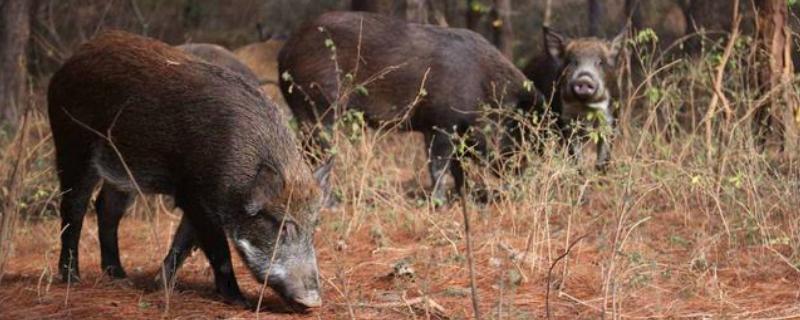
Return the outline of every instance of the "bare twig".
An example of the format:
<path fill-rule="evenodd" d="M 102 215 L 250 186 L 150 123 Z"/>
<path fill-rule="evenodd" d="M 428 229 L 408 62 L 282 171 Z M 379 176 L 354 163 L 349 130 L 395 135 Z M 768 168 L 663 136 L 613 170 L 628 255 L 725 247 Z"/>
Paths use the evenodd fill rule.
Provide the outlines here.
<path fill-rule="evenodd" d="M 380 303 L 372 303 L 374 304 L 365 303 L 353 304 L 354 307 L 367 308 L 383 309 L 384 308 L 404 308 L 420 304 L 428 308 L 432 308 L 440 316 L 447 316 L 447 310 L 442 306 L 436 302 L 432 299 L 427 297 L 417 297 L 410 299 L 403 299 L 403 301 Z"/>
<path fill-rule="evenodd" d="M 573 241 L 567 248 L 564 253 L 563 253 L 554 260 L 548 270 L 546 284 L 545 308 L 546 314 L 546 319 L 553 319 L 550 311 L 550 306 L 549 301 L 552 272 L 557 263 L 568 255 L 576 244 L 588 236 L 588 234 L 584 234 Z"/>
<path fill-rule="evenodd" d="M 731 56 L 739 35 L 739 26 L 741 19 L 738 10 L 739 4 L 739 0 L 735 0 L 733 17 L 734 21 L 730 36 L 716 71 L 712 87 L 714 93 L 710 103 L 704 120 L 706 132 L 707 154 L 707 159 L 712 159 L 713 149 L 713 124 L 712 120 L 716 112 L 717 106 L 721 101 L 726 116 L 725 118 L 728 123 L 733 115 L 733 111 L 727 98 L 722 91 L 722 83 L 724 78 L 726 67 Z"/>
<path fill-rule="evenodd" d="M 471 233 L 470 222 L 467 208 L 466 189 L 466 184 L 460 188 L 460 199 L 464 224 L 465 238 L 467 254 L 467 260 L 469 271 L 469 276 L 471 295 L 472 305 L 475 319 L 480 320 L 481 318 L 479 306 L 479 298 L 475 276 L 473 252 L 471 241 Z"/>
<path fill-rule="evenodd" d="M 278 232 L 271 256 L 269 266 L 265 274 L 263 282 L 259 292 L 259 297 L 255 311 L 256 311 L 256 319 L 260 319 L 260 313 L 263 300 L 264 293 L 266 289 L 268 282 L 269 275 L 273 266 L 276 256 L 277 258 L 278 247 L 280 243 L 284 227 L 288 214 L 283 214 L 279 227 Z M 286 210 L 285 212 L 292 212 L 287 208 L 291 205 L 292 194 L 294 189 L 292 187 L 289 191 L 289 196 L 287 197 Z"/>
<path fill-rule="evenodd" d="M 142 35 L 146 36 L 148 35 L 149 27 L 149 23 L 142 13 L 139 7 L 138 2 L 137 0 L 130 0 L 130 3 L 132 7 L 136 17 L 141 25 L 142 27 Z"/>

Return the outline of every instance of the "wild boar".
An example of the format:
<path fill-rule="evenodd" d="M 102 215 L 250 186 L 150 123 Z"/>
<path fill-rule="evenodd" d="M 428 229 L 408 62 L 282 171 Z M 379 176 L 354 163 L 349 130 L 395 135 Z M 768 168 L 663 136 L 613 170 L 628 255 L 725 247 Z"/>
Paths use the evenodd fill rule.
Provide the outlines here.
<path fill-rule="evenodd" d="M 58 268 L 65 281 L 79 281 L 78 246 L 84 215 L 93 190 L 100 181 L 104 182 L 96 202 L 102 267 L 112 278 L 126 277 L 119 258 L 117 232 L 120 219 L 137 192 L 171 195 L 185 214 L 171 252 L 179 255 L 185 252 L 188 241 L 195 241 L 205 254 L 213 270 L 217 289 L 227 301 L 246 304 L 235 278 L 226 236 L 230 238 L 254 276 L 276 290 L 289 304 L 303 308 L 320 306 L 318 270 L 312 239 L 331 163 L 313 173 L 303 160 L 291 132 L 282 121 L 275 106 L 269 103 L 253 84 L 227 69 L 201 61 L 158 41 L 118 31 L 107 31 L 83 45 L 53 76 L 48 89 L 48 109 L 56 150 L 56 163 L 62 196 L 60 210 L 62 221 L 61 250 Z M 174 273 L 175 264 L 163 266 L 170 278 Z M 164 261 L 174 261 L 169 255 Z"/>
<path fill-rule="evenodd" d="M 485 125 L 484 108 L 488 108 L 529 111 L 543 100 L 538 92 L 526 89 L 527 80 L 521 71 L 480 35 L 468 30 L 410 23 L 381 15 L 357 12 L 331 12 L 306 23 L 290 37 L 278 56 L 281 89 L 303 132 L 324 149 L 327 145 L 323 132 L 332 126 L 336 115 L 349 108 L 363 112 L 366 122 L 373 127 L 396 125 L 401 129 L 418 131 L 424 134 L 433 189 L 432 198 L 438 202 L 446 200 L 447 192 L 443 185 L 448 169 L 454 178 L 456 191 L 464 185 L 463 168 L 456 154 L 453 137 L 470 135 L 470 145 L 485 155 L 487 138 L 480 129 Z M 347 84 L 364 87 L 341 99 L 340 94 Z M 511 120 L 503 119 L 504 125 L 514 127 Z"/>
<path fill-rule="evenodd" d="M 259 77 L 246 65 L 238 59 L 236 55 L 219 45 L 203 43 L 189 43 L 187 44 L 179 45 L 177 48 L 203 60 L 210 63 L 225 67 L 238 74 L 247 80 L 260 85 Z"/>
<path fill-rule="evenodd" d="M 595 38 L 584 38 L 570 39 L 546 27 L 543 31 L 545 52 L 534 59 L 525 69 L 525 74 L 533 81 L 535 86 L 545 95 L 546 99 L 551 99 L 551 111 L 557 118 L 556 123 L 571 156 L 579 159 L 582 147 L 581 138 L 586 136 L 585 127 L 575 127 L 578 122 L 582 121 L 593 125 L 596 130 L 597 152 L 596 167 L 602 171 L 606 171 L 610 157 L 609 139 L 613 136 L 615 121 L 613 105 L 618 96 L 618 91 L 616 79 L 619 54 L 624 44 L 625 30 L 609 42 Z"/>

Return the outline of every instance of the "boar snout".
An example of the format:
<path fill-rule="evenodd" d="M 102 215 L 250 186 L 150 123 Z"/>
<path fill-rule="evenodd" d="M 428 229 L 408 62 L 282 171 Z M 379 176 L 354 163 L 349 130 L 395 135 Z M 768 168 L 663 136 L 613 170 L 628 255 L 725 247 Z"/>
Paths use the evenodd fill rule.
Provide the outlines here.
<path fill-rule="evenodd" d="M 264 237 L 244 238 L 235 233 L 238 238 L 235 243 L 259 282 L 267 281 L 267 285 L 275 291 L 290 306 L 301 311 L 311 308 L 319 307 L 322 303 L 320 289 L 318 267 L 315 253 L 308 234 L 302 234 L 289 228 L 284 238 L 277 247 L 273 247 L 277 239 Z"/>
<path fill-rule="evenodd" d="M 321 306 L 322 302 L 319 283 L 319 278 L 316 263 L 311 264 L 307 263 L 299 263 L 287 267 L 276 265 L 270 271 L 267 284 L 274 290 L 291 306 L 296 309 L 305 310 L 311 308 L 316 308 Z"/>
<path fill-rule="evenodd" d="M 575 80 L 573 80 L 570 85 L 570 88 L 575 96 L 579 99 L 585 101 L 592 100 L 598 92 L 598 84 L 596 80 L 588 74 L 579 75 Z"/>

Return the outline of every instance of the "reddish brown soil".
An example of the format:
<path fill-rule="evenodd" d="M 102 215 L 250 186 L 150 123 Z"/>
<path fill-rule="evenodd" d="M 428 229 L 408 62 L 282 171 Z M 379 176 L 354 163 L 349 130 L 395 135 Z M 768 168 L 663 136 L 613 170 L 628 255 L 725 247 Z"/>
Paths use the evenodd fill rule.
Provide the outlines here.
<path fill-rule="evenodd" d="M 424 309 L 397 306 L 403 294 L 408 301 L 425 293 L 444 308 L 444 313 L 433 313 L 432 317 L 471 318 L 466 265 L 462 259 L 454 259 L 454 248 L 448 243 L 430 243 L 428 236 L 439 231 L 425 227 L 422 231 L 384 230 L 385 246 L 377 248 L 375 231 L 364 227 L 352 234 L 342 251 L 333 230 L 323 226 L 317 236 L 318 253 L 325 290 L 325 306 L 306 314 L 291 314 L 268 289 L 264 296 L 264 311 L 259 314 L 222 303 L 214 292 L 212 275 L 202 254 L 196 252 L 182 269 L 176 291 L 167 299 L 163 291 L 156 289 L 154 279 L 163 253 L 177 221 L 177 217 L 163 213 L 151 222 L 139 217 L 125 217 L 120 230 L 122 259 L 129 275 L 129 279 L 113 281 L 101 276 L 94 215 L 88 214 L 81 243 L 82 283 L 68 285 L 60 282 L 53 274 L 58 254 L 58 222 L 54 220 L 28 223 L 18 230 L 14 253 L 0 286 L 0 319 L 72 318 L 77 319 L 140 318 L 214 318 L 327 319 L 336 318 L 399 319 L 425 316 Z M 800 313 L 800 273 L 778 257 L 777 253 L 760 246 L 734 250 L 726 250 L 723 239 L 705 245 L 711 248 L 704 265 L 689 266 L 692 249 L 665 244 L 691 226 L 682 214 L 666 212 L 644 225 L 641 234 L 629 240 L 631 249 L 653 261 L 631 268 L 631 257 L 616 260 L 618 291 L 616 304 L 622 315 L 633 317 L 701 318 L 706 315 L 733 318 L 788 316 Z M 490 220 L 479 214 L 475 222 L 476 270 L 483 312 L 496 315 L 498 311 L 510 319 L 542 318 L 545 313 L 545 287 L 547 272 L 541 263 L 514 266 L 506 253 L 495 244 L 499 241 L 520 251 L 525 248 L 525 239 L 509 238 L 497 230 L 514 227 L 502 215 Z M 558 318 L 598 318 L 602 304 L 604 273 L 608 267 L 608 241 L 589 231 L 589 236 L 575 246 L 568 261 L 561 260 L 552 277 L 562 290 L 554 288 L 550 298 L 551 312 Z M 260 285 L 254 281 L 237 257 L 235 264 L 240 284 L 248 297 L 256 301 Z M 417 274 L 413 280 L 397 279 L 389 275 L 395 262 L 402 259 L 410 261 Z M 451 208 L 438 211 L 436 219 L 445 232 L 457 233 L 446 225 L 460 219 L 459 210 Z M 522 283 L 516 287 L 507 283 L 509 269 L 523 275 Z M 553 238 L 554 255 L 563 252 L 565 240 Z M 575 235 L 601 226 L 589 224 L 573 228 Z M 463 252 L 463 241 L 455 239 L 459 251 Z M 328 214 L 326 220 L 336 220 L 336 212 Z M 569 266 L 564 280 L 564 263 Z M 607 311 L 614 304 L 609 300 Z M 664 228 L 671 225 L 684 228 Z"/>

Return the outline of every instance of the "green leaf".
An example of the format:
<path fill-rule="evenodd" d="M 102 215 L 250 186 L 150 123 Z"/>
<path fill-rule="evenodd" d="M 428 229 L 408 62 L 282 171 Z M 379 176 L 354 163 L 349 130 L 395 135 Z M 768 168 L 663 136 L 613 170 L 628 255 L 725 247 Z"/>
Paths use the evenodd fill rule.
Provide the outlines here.
<path fill-rule="evenodd" d="M 291 75 L 288 71 L 284 71 L 281 76 L 283 80 L 289 82 L 293 80 L 292 76 Z"/>
<path fill-rule="evenodd" d="M 640 44 L 649 43 L 657 43 L 659 42 L 659 38 L 655 31 L 649 27 L 638 32 L 634 38 L 635 42 Z"/>
<path fill-rule="evenodd" d="M 525 80 L 524 82 L 523 80 L 523 87 L 526 91 L 531 92 L 533 91 L 533 82 L 529 80 Z"/>
<path fill-rule="evenodd" d="M 358 94 L 362 96 L 368 96 L 369 93 L 367 89 L 362 85 L 357 85 L 354 89 L 354 91 Z"/>

